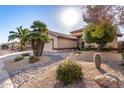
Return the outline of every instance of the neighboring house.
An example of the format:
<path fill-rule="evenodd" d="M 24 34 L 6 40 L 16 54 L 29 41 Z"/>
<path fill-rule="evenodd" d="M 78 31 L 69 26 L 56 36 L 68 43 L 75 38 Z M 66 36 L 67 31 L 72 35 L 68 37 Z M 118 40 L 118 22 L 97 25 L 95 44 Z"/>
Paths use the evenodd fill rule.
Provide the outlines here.
<path fill-rule="evenodd" d="M 45 51 L 56 51 L 54 52 L 61 51 L 66 51 L 70 50 L 79 49 L 84 47 L 88 45 L 88 44 L 83 41 L 82 36 L 83 32 L 83 28 L 69 32 L 72 34 L 69 35 L 65 34 L 52 31 L 48 31 L 48 35 L 50 39 L 50 42 L 49 43 L 45 43 L 44 50 Z M 118 49 L 118 41 L 117 37 L 121 37 L 123 35 L 119 32 L 113 41 L 113 42 L 107 44 L 107 46 L 108 46 L 114 49 Z M 30 43 L 29 43 L 25 45 L 29 47 L 27 48 L 31 47 L 31 45 Z M 97 48 L 96 44 L 95 45 Z"/>
<path fill-rule="evenodd" d="M 15 41 L 13 42 L 7 43 L 7 44 L 11 50 L 17 50 L 17 49 L 19 42 Z"/>
<path fill-rule="evenodd" d="M 83 34 L 83 28 L 80 29 L 76 30 L 75 30 L 71 32 L 72 35 L 77 38 L 77 44 L 78 48 L 82 48 L 80 47 L 85 46 L 90 45 L 88 43 L 84 42 L 85 41 L 81 38 Z M 118 37 L 121 37 L 122 36 L 121 32 L 118 31 L 117 34 L 114 39 L 111 43 L 107 43 L 107 47 L 111 47 L 112 49 L 116 49 L 117 51 L 118 47 Z M 92 44 L 96 47 L 97 47 L 97 44 Z"/>

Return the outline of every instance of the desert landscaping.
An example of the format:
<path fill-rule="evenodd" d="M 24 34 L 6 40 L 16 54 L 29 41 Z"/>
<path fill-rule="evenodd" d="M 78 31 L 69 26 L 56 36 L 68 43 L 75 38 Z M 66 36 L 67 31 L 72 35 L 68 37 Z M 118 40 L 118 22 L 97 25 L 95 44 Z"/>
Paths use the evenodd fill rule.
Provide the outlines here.
<path fill-rule="evenodd" d="M 40 6 L 36 8 L 38 6 L 21 6 L 23 7 L 30 7 L 29 10 L 31 9 L 31 15 L 35 17 L 34 15 L 36 11 L 38 14 L 40 13 L 36 10 L 39 9 L 42 13 L 44 20 L 36 20 L 31 18 L 29 22 L 25 21 L 21 21 L 26 17 L 19 18 L 22 17 L 16 13 L 17 15 L 12 16 L 18 16 L 20 21 L 12 21 L 15 22 L 22 22 L 20 23 L 15 23 L 11 25 L 11 20 L 7 21 L 8 25 L 4 24 L 2 28 L 7 28 L 6 35 L 6 39 L 4 36 L 5 41 L 1 39 L 0 44 L 0 88 L 124 88 L 124 41 L 122 25 L 124 25 L 124 19 L 123 15 L 124 11 L 124 6 L 120 6 L 102 5 L 104 6 L 96 5 L 85 5 L 83 6 L 75 6 L 78 8 L 71 8 L 66 10 L 67 6 Z M 17 11 L 22 10 L 20 14 L 24 16 L 27 11 L 21 9 L 20 6 L 16 6 Z M 59 11 L 57 10 L 62 11 L 61 16 L 55 11 Z M 78 28 L 75 27 L 77 23 L 81 24 Z M 53 9 L 53 13 L 52 11 L 50 15 L 48 10 L 50 10 Z M 57 18 L 63 19 L 61 20 L 61 25 Z M 9 32 L 7 27 L 5 27 L 9 25 Z M 8 19 L 12 18 L 10 15 Z M 62 31 L 57 30 L 61 28 Z M 41 19 L 39 15 L 38 19 Z M 68 29 L 72 27 L 74 29 Z M 77 11 L 80 9 L 82 11 Z M 11 10 L 11 6 L 7 6 L 10 7 Z"/>
<path fill-rule="evenodd" d="M 108 54 L 109 56 L 111 55 L 113 57 L 108 59 L 114 60 L 114 56 L 116 56 L 116 58 L 115 59 L 119 62 L 107 60 L 107 57 L 106 59 L 101 65 L 101 69 L 96 69 L 94 62 L 92 61 L 92 57 L 93 51 L 85 51 L 81 53 L 80 54 L 77 52 L 71 52 L 67 54 L 65 51 L 65 53 L 61 53 L 61 56 L 58 52 L 58 54 L 49 55 L 51 54 L 43 54 L 43 55 L 38 62 L 34 63 L 29 63 L 28 57 L 26 57 L 22 60 L 15 62 L 13 61 L 15 60 L 8 62 L 10 61 L 4 60 L 7 62 L 4 62 L 5 67 L 8 72 L 10 78 L 15 88 L 52 88 L 56 87 L 57 88 L 67 87 L 74 88 L 72 87 L 83 88 L 90 88 L 95 87 L 93 88 L 105 87 L 98 84 L 95 80 L 96 77 L 102 75 L 106 73 L 114 75 L 118 78 L 123 81 L 124 77 L 124 67 L 119 61 L 120 59 L 121 61 L 121 56 L 117 53 L 113 52 L 109 53 L 103 52 L 103 55 L 106 55 L 105 58 Z M 64 62 L 65 59 L 69 59 L 67 58 L 76 60 L 78 64 L 81 64 L 83 75 L 82 79 L 74 82 L 73 84 L 65 85 L 56 78 L 56 72 L 57 68 L 60 64 Z M 119 87 L 123 87 L 123 86 L 120 82 L 118 86 Z M 117 86 L 113 84 L 114 85 L 110 87 L 117 87 Z M 87 62 L 86 60 L 89 56 L 89 60 Z M 107 80 L 106 83 L 108 82 Z M 64 55 L 65 54 L 67 55 Z"/>

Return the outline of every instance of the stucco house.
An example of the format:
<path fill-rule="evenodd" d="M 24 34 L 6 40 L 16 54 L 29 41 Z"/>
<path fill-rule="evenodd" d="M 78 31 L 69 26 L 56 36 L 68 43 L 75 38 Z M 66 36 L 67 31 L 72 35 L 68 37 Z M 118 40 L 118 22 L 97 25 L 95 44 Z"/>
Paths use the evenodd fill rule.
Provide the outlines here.
<path fill-rule="evenodd" d="M 87 47 L 86 46 L 89 44 L 85 42 L 84 43 L 83 39 L 81 39 L 83 32 L 83 28 L 79 29 L 72 31 L 71 32 L 72 35 L 77 38 L 77 47 L 80 48 L 83 46 Z M 118 37 L 121 37 L 122 35 L 120 31 L 118 31 L 117 34 L 114 39 L 111 43 L 107 43 L 107 46 L 110 47 L 115 50 L 118 50 Z M 91 44 L 94 45 L 96 48 L 97 46 L 97 44 Z"/>
<path fill-rule="evenodd" d="M 44 50 L 45 51 L 55 51 L 53 52 L 61 51 L 65 51 L 77 49 L 82 48 L 88 45 L 88 44 L 84 42 L 82 38 L 81 39 L 83 32 L 83 28 L 79 29 L 76 30 L 72 31 L 71 31 L 69 35 L 61 33 L 56 32 L 54 31 L 50 31 L 49 29 L 48 34 L 48 35 L 50 39 L 50 42 L 49 43 L 45 43 Z M 115 38 L 112 42 L 107 44 L 107 46 L 111 47 L 113 49 L 118 49 L 118 40 L 117 38 L 122 36 L 122 35 L 119 31 Z M 27 47 L 30 47 L 29 43 L 28 45 L 27 43 Z"/>
<path fill-rule="evenodd" d="M 72 50 L 76 49 L 77 45 L 77 41 L 76 37 L 74 37 L 71 35 L 69 35 L 65 34 L 52 31 L 48 31 L 48 35 L 50 39 L 50 42 L 45 44 L 44 50 L 47 51 L 63 51 Z"/>

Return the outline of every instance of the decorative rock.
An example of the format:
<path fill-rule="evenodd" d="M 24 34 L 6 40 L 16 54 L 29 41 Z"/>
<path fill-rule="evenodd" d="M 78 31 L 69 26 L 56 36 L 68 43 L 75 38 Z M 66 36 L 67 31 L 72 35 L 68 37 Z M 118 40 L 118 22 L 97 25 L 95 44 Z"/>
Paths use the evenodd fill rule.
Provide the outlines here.
<path fill-rule="evenodd" d="M 120 80 L 117 76 L 110 74 L 106 73 L 106 74 L 95 77 L 95 82 L 101 86 L 103 87 L 112 88 L 119 88 L 120 86 L 121 81 Z"/>
<path fill-rule="evenodd" d="M 59 63 L 59 61 L 63 59 L 60 55 L 53 55 L 47 54 L 48 58 L 49 56 L 50 61 L 40 64 L 32 64 L 24 68 L 14 71 L 9 73 L 9 76 L 15 88 L 19 88 L 23 83 L 28 82 L 28 81 L 33 79 L 35 75 L 33 74 L 37 73 L 41 72 L 39 73 L 43 72 L 42 73 L 48 69 L 46 66 L 50 65 L 54 63 Z M 47 68 L 44 68 L 45 67 Z"/>

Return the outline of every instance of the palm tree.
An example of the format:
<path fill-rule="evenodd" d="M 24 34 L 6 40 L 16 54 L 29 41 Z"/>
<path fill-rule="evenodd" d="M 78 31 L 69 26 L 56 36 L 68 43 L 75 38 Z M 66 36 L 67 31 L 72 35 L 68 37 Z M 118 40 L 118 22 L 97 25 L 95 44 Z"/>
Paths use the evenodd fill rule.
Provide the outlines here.
<path fill-rule="evenodd" d="M 48 32 L 47 25 L 40 21 L 34 21 L 32 25 L 31 24 L 31 29 L 33 29 L 33 31 L 31 31 L 30 37 L 32 45 L 32 50 L 33 48 L 34 55 L 39 56 L 41 56 L 43 51 L 44 45 L 44 43 L 49 41 L 48 34 L 47 35 Z"/>
<path fill-rule="evenodd" d="M 21 26 L 16 28 L 17 32 L 13 31 L 8 32 L 11 34 L 8 36 L 8 41 L 13 41 L 11 40 L 19 39 L 20 43 L 20 50 L 26 49 L 25 48 L 25 44 L 28 39 L 29 31 L 27 28 L 24 28 Z"/>

